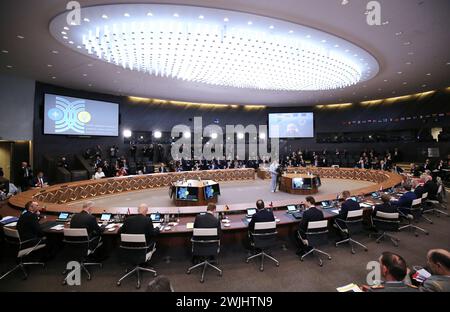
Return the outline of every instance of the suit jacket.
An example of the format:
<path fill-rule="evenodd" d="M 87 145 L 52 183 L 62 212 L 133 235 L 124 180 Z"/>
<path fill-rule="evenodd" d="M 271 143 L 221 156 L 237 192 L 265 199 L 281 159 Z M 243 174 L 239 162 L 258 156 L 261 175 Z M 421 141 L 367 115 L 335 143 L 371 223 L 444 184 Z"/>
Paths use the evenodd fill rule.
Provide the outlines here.
<path fill-rule="evenodd" d="M 406 284 L 402 281 L 403 282 L 385 282 L 378 286 L 373 286 L 367 291 L 372 292 L 416 292 L 420 290 L 416 287 L 408 284 Z"/>
<path fill-rule="evenodd" d="M 21 241 L 40 238 L 45 236 L 40 226 L 39 222 L 38 215 L 29 211 L 27 211 L 20 216 L 16 227 L 19 233 Z"/>
<path fill-rule="evenodd" d="M 376 216 L 377 211 L 383 212 L 386 213 L 397 213 L 398 211 L 397 207 L 393 205 L 390 203 L 382 203 L 384 204 L 376 205 L 372 213 L 373 216 Z"/>
<path fill-rule="evenodd" d="M 340 212 L 337 218 L 344 220 L 346 220 L 348 212 L 349 211 L 359 210 L 361 209 L 359 203 L 356 202 L 351 199 L 348 199 L 342 203 Z"/>
<path fill-rule="evenodd" d="M 146 240 L 147 245 L 152 245 L 150 244 L 154 242 L 153 237 L 159 232 L 154 229 L 152 221 L 149 217 L 140 214 L 138 215 L 130 216 L 125 219 L 122 227 L 119 233 L 128 234 L 145 234 Z"/>
<path fill-rule="evenodd" d="M 319 221 L 324 220 L 324 217 L 323 212 L 316 207 L 312 207 L 304 211 L 304 212 L 301 220 L 299 224 L 299 231 L 306 233 L 308 226 L 309 222 Z"/>
<path fill-rule="evenodd" d="M 40 182 L 39 183 L 39 178 L 37 177 L 35 177 L 33 181 L 33 186 L 35 186 L 39 184 Z M 48 183 L 48 181 L 46 177 L 42 177 L 43 183 Z"/>
<path fill-rule="evenodd" d="M 97 222 L 97 221 L 96 217 L 84 211 L 81 212 L 74 215 L 73 214 L 70 224 L 70 228 L 86 228 L 88 233 L 89 237 L 97 236 L 101 236 L 102 231 Z"/>
<path fill-rule="evenodd" d="M 424 188 L 425 192 L 428 192 L 428 199 L 432 200 L 436 200 L 437 195 L 438 187 L 437 183 L 431 180 L 429 180 L 424 184 Z"/>
<path fill-rule="evenodd" d="M 410 191 L 402 195 L 399 199 L 397 203 L 394 202 L 396 205 L 400 207 L 411 208 L 413 200 L 417 199 L 418 198 L 414 192 Z"/>
<path fill-rule="evenodd" d="M 421 198 L 423 194 L 424 192 L 425 194 L 425 190 L 423 186 L 417 186 L 414 191 L 414 194 L 416 194 L 416 198 Z"/>
<path fill-rule="evenodd" d="M 202 213 L 198 215 L 197 215 L 194 222 L 194 228 L 217 228 L 217 229 L 218 236 L 204 237 L 202 235 L 201 239 L 208 240 L 212 239 L 211 240 L 219 238 L 221 227 L 220 221 L 212 214 L 210 213 Z"/>
<path fill-rule="evenodd" d="M 450 276 L 432 275 L 432 276 L 425 280 L 425 281 L 420 289 L 421 291 L 428 292 L 450 292 Z"/>
<path fill-rule="evenodd" d="M 4 177 L 0 177 L 0 191 L 2 191 L 6 193 L 7 195 L 9 192 L 9 180 Z"/>
<path fill-rule="evenodd" d="M 255 223 L 258 222 L 268 222 L 275 221 L 275 219 L 272 211 L 267 209 L 262 209 L 260 210 L 259 210 L 253 215 L 248 227 L 251 232 L 253 232 Z"/>

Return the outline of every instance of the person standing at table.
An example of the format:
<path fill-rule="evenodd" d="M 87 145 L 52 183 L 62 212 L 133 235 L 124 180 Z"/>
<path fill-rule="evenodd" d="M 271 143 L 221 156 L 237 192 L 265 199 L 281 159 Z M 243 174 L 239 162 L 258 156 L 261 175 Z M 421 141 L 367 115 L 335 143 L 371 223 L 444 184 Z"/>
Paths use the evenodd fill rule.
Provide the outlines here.
<path fill-rule="evenodd" d="M 278 169 L 279 165 L 277 160 L 273 160 L 269 168 L 269 170 L 271 177 L 271 192 L 276 192 L 277 185 Z"/>

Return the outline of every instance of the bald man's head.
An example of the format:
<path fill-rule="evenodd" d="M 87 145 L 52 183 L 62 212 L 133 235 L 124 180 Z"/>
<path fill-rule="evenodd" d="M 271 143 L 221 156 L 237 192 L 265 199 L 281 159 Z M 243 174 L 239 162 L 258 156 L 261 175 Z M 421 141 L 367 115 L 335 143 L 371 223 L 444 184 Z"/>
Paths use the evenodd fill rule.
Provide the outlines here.
<path fill-rule="evenodd" d="M 427 255 L 427 259 L 428 265 L 434 275 L 450 275 L 450 252 L 446 250 L 442 249 L 433 249 L 429 251 Z"/>
<path fill-rule="evenodd" d="M 147 215 L 148 211 L 148 205 L 143 203 L 142 205 L 141 203 L 138 207 L 138 213 L 144 215 L 144 216 Z"/>

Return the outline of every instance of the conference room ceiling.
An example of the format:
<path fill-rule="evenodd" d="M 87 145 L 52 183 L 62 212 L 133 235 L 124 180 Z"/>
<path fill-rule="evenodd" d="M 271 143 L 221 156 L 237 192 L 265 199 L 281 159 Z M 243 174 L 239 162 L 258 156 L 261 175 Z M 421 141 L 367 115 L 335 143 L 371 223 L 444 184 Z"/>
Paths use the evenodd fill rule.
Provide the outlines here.
<path fill-rule="evenodd" d="M 119 67 L 77 52 L 62 44 L 50 34 L 49 25 L 52 19 L 65 11 L 68 1 L 56 0 L 2 0 L 0 4 L 0 73 L 20 76 L 55 85 L 82 90 L 112 94 L 205 103 L 250 104 L 262 104 L 270 106 L 302 106 L 364 101 L 440 89 L 450 86 L 450 58 L 449 37 L 450 21 L 447 16 L 450 12 L 450 0 L 380 0 L 382 25 L 370 26 L 366 20 L 366 0 L 209 0 L 158 1 L 163 4 L 191 5 L 244 12 L 274 18 L 318 29 L 348 41 L 370 53 L 378 61 L 379 71 L 373 78 L 342 89 L 319 91 L 277 91 L 218 86 L 199 82 L 190 82 L 180 79 L 164 78 Z M 82 7 L 109 4 L 120 4 L 124 1 L 89 1 L 79 1 Z"/>

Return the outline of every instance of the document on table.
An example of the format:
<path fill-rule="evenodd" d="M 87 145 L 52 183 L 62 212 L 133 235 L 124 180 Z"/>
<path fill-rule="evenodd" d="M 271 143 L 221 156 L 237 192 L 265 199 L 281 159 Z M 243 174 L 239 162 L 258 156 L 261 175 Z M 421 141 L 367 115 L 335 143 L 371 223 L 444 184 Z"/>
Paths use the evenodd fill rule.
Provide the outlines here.
<path fill-rule="evenodd" d="M 339 214 L 339 209 L 332 209 L 331 212 L 336 213 L 334 214 Z"/>
<path fill-rule="evenodd" d="M 15 227 L 17 224 L 17 222 L 11 222 L 13 223 L 6 224 L 5 227 Z"/>
<path fill-rule="evenodd" d="M 338 288 L 337 289 L 338 292 L 362 292 L 362 291 L 356 284 L 352 283 Z"/>
<path fill-rule="evenodd" d="M 187 229 L 193 229 L 194 227 L 194 223 L 190 222 L 191 223 L 187 223 L 186 226 Z"/>
<path fill-rule="evenodd" d="M 64 224 L 58 224 L 58 225 L 51 227 L 50 230 L 60 231 L 64 229 Z"/>

